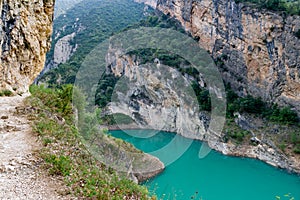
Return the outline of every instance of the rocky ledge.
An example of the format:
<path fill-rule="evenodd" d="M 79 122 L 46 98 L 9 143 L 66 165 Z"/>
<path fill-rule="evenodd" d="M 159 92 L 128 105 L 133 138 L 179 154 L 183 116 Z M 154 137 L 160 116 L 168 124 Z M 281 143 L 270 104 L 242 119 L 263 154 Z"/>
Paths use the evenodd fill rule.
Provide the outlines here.
<path fill-rule="evenodd" d="M 271 147 L 267 144 L 258 144 L 257 146 L 243 145 L 238 145 L 231 143 L 224 143 L 216 141 L 209 141 L 208 143 L 211 148 L 220 152 L 224 154 L 225 155 L 243 157 L 252 158 L 260 160 L 265 162 L 275 167 L 287 170 L 288 172 L 300 174 L 300 160 L 297 158 L 293 156 L 294 157 L 288 157 Z"/>
<path fill-rule="evenodd" d="M 84 142 L 89 149 L 90 153 L 97 159 L 102 163 L 117 171 L 119 173 L 138 183 L 146 180 L 157 175 L 163 171 L 165 167 L 163 163 L 157 158 L 153 156 L 143 152 L 137 149 L 131 144 L 118 139 L 105 134 L 100 137 L 91 137 L 92 139 L 83 140 Z"/>

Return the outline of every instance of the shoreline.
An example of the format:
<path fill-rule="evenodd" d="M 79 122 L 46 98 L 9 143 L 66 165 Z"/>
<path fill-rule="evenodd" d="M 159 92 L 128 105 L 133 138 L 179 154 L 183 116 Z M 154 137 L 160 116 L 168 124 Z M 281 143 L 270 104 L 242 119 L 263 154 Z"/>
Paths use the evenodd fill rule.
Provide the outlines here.
<path fill-rule="evenodd" d="M 196 140 L 207 143 L 211 149 L 216 151 L 224 155 L 228 156 L 245 158 L 249 158 L 259 160 L 267 164 L 279 169 L 286 171 L 287 173 L 294 174 L 300 176 L 300 161 L 287 156 L 269 147 L 265 144 L 260 144 L 256 146 L 248 145 L 237 145 L 230 143 L 224 143 L 216 140 L 208 141 L 198 140 L 200 139 L 188 138 L 190 139 Z M 141 127 L 135 124 L 126 124 L 122 125 L 102 125 L 102 127 L 108 129 L 109 131 L 118 130 L 154 130 L 150 127 L 144 127 L 146 126 Z M 160 130 L 165 132 L 175 134 L 179 133 L 172 132 L 165 130 Z M 187 138 L 186 136 L 179 134 L 183 137 Z"/>

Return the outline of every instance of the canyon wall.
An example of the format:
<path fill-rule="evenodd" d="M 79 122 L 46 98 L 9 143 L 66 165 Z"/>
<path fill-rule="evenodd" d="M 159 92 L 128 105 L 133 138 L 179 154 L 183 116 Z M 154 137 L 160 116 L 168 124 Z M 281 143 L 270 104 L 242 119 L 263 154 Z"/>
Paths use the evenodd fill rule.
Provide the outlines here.
<path fill-rule="evenodd" d="M 232 0 L 157 0 L 156 3 L 151 0 L 140 0 L 137 2 L 143 2 L 153 6 L 159 10 L 179 20 L 186 30 L 190 32 L 195 38 L 199 40 L 200 45 L 211 53 L 218 64 L 224 80 L 241 96 L 249 94 L 258 97 L 262 97 L 264 100 L 274 102 L 284 106 L 289 105 L 300 114 L 300 39 L 296 37 L 296 33 L 300 28 L 300 16 L 288 16 L 283 13 L 277 13 L 254 8 L 241 4 L 237 4 Z"/>
<path fill-rule="evenodd" d="M 231 1 L 219 0 L 207 1 L 176 0 L 170 1 L 166 0 L 148 1 L 139 0 L 136 2 L 144 2 L 179 20 L 186 30 L 192 34 L 203 48 L 210 52 L 216 61 L 223 78 L 241 96 L 251 95 L 262 98 L 267 101 L 275 102 L 284 106 L 290 105 L 300 114 L 300 59 L 300 42 L 295 33 L 300 29 L 300 16 L 284 16 L 283 14 L 261 11 Z M 185 82 L 178 79 L 180 74 L 171 68 L 163 69 L 158 61 L 146 66 L 141 65 L 137 56 L 122 56 L 122 50 L 111 48 L 106 58 L 108 65 L 106 70 L 108 74 L 112 74 L 118 77 L 125 77 L 125 81 L 119 80 L 115 91 L 118 97 L 114 97 L 108 107 L 111 113 L 121 113 L 131 117 L 137 124 L 133 124 L 132 128 L 140 128 L 162 130 L 177 133 L 186 137 L 206 141 L 210 147 L 227 155 L 231 155 L 255 158 L 262 160 L 274 166 L 298 173 L 300 172 L 300 160 L 286 155 L 272 143 L 266 140 L 257 139 L 256 134 L 260 134 L 258 130 L 251 132 L 253 138 L 258 140 L 258 145 L 237 145 L 231 142 L 224 142 L 224 132 L 216 136 L 208 127 L 211 122 L 210 114 L 205 112 L 199 112 L 193 102 L 180 104 L 181 94 L 175 88 L 179 85 L 186 90 L 181 84 Z M 117 87 L 126 86 L 124 91 Z M 190 77 L 188 81 L 194 81 Z"/>
<path fill-rule="evenodd" d="M 121 113 L 132 118 L 139 127 L 139 129 L 143 129 L 162 130 L 177 133 L 185 137 L 194 139 L 203 140 L 209 135 L 207 131 L 208 127 L 208 117 L 202 112 L 200 112 L 196 97 L 190 85 L 192 83 L 176 69 L 156 63 L 148 63 L 144 65 L 140 64 L 139 59 L 135 56 L 123 55 L 122 50 L 114 48 L 110 48 L 106 58 L 107 63 L 111 63 L 106 70 L 108 74 L 112 74 L 117 77 L 121 77 L 114 89 L 111 101 L 109 104 L 109 113 Z"/>
<path fill-rule="evenodd" d="M 121 48 L 110 48 L 106 58 L 107 64 L 106 73 L 120 78 L 117 82 L 110 102 L 104 112 L 104 114 L 113 114 L 120 113 L 128 116 L 134 121 L 129 124 L 123 123 L 115 118 L 117 124 L 112 128 L 159 130 L 176 133 L 188 138 L 204 141 L 212 148 L 226 155 L 229 155 L 254 158 L 262 160 L 271 165 L 294 172 L 300 173 L 300 160 L 293 156 L 287 156 L 280 151 L 276 146 L 265 137 L 261 140 L 256 137 L 262 130 L 265 135 L 269 132 L 265 129 L 261 130 L 257 125 L 250 128 L 253 139 L 257 140 L 258 145 L 244 144 L 237 144 L 230 142 L 224 140 L 227 130 L 217 133 L 213 131 L 214 127 L 212 122 L 216 119 L 211 113 L 199 110 L 196 97 L 189 90 L 189 86 L 194 79 L 186 74 L 183 75 L 175 69 L 162 65 L 158 59 L 155 59 L 153 63 L 141 64 L 140 59 L 134 55 L 123 55 Z M 221 123 L 221 121 L 216 121 L 216 123 Z"/>
<path fill-rule="evenodd" d="M 52 25 L 55 0 L 0 0 L 0 14 L 1 12 L 0 26 L 0 89 L 6 89 L 20 93 L 27 92 L 29 86 L 43 69 L 46 57 L 46 53 L 50 47 L 50 40 L 52 32 Z"/>

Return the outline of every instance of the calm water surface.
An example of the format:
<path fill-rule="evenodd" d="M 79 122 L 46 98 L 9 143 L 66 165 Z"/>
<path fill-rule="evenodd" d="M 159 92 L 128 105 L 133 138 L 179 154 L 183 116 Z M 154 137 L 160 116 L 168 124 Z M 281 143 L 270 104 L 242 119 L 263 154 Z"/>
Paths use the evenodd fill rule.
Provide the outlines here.
<path fill-rule="evenodd" d="M 174 134 L 163 132 L 156 132 L 149 130 L 127 130 L 125 131 L 109 131 L 112 136 L 125 140 L 133 144 L 137 148 L 149 153 L 157 156 L 164 161 L 166 155 L 172 155 L 172 152 L 177 152 L 180 148 L 191 141 L 191 145 L 179 159 L 167 166 L 163 173 L 145 183 L 149 190 L 154 193 L 159 197 L 165 197 L 162 199 L 169 199 L 186 200 L 191 199 L 194 195 L 194 199 L 213 200 L 275 200 L 277 196 L 281 196 L 281 199 L 291 199 L 284 196 L 290 193 L 296 200 L 300 200 L 300 177 L 272 167 L 260 161 L 252 159 L 225 156 L 215 151 L 211 151 L 209 155 L 202 159 L 198 157 L 199 150 L 202 144 L 200 141 L 194 141 L 181 137 L 176 136 L 176 142 L 165 152 L 163 157 L 152 152 L 160 149 L 170 143 L 174 143 Z"/>

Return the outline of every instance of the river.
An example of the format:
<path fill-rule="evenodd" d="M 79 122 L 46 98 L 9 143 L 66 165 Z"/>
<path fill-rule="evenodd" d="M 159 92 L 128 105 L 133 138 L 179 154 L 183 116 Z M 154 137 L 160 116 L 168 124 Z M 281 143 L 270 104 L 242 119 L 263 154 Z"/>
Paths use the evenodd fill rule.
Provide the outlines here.
<path fill-rule="evenodd" d="M 191 144 L 181 157 L 174 162 L 166 166 L 164 172 L 144 183 L 148 188 L 151 193 L 155 194 L 160 198 L 169 200 L 186 200 L 190 199 L 207 200 L 276 200 L 279 196 L 281 200 L 287 199 L 300 200 L 300 176 L 294 174 L 290 174 L 283 170 L 278 169 L 258 160 L 246 158 L 226 156 L 216 151 L 211 151 L 205 158 L 199 159 L 199 152 L 202 142 L 181 137 L 176 136 L 176 144 L 167 149 L 168 152 L 164 152 L 164 157 L 154 152 L 161 149 L 170 143 L 174 143 L 175 134 L 163 132 L 156 132 L 149 130 L 127 130 L 125 131 L 110 131 L 111 135 L 131 143 L 137 148 L 156 156 L 164 162 L 165 156 L 172 157 L 172 152 L 177 152 L 180 147 L 190 143 Z"/>

